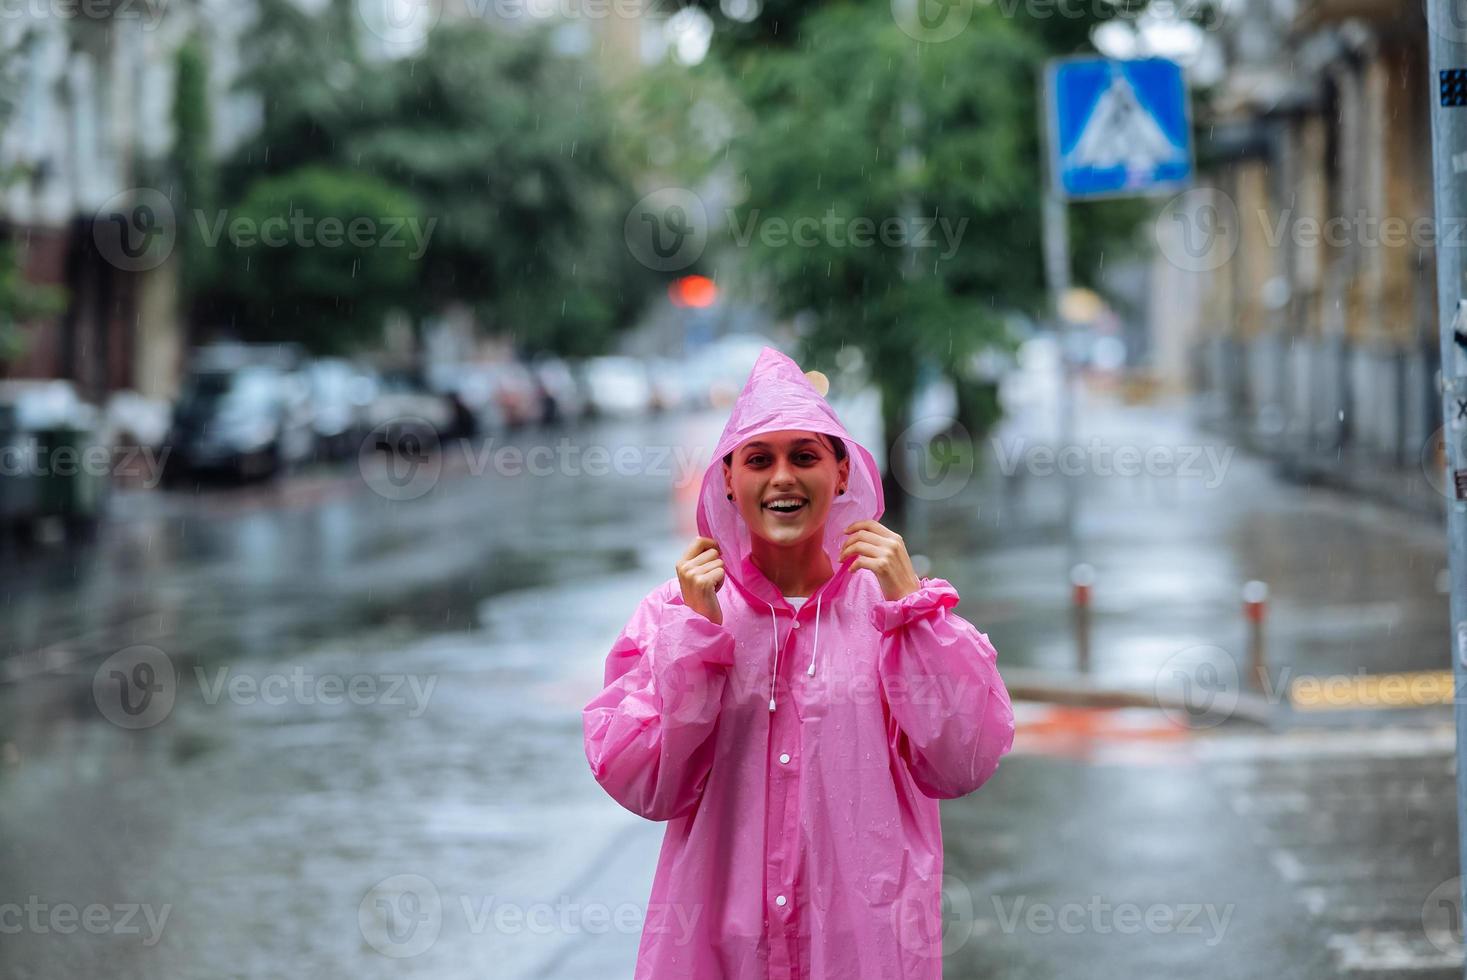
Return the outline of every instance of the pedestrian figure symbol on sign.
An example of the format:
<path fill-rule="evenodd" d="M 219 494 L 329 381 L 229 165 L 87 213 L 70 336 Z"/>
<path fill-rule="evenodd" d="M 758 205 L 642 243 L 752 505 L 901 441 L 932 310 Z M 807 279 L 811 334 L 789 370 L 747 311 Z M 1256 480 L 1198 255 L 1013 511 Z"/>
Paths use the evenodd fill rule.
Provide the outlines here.
<path fill-rule="evenodd" d="M 1058 60 L 1050 64 L 1048 108 L 1051 129 L 1050 140 L 1056 189 L 1066 199 L 1125 194 L 1142 194 L 1184 187 L 1192 177 L 1192 144 L 1185 83 L 1180 66 L 1166 59 L 1152 58 L 1125 61 L 1083 58 Z"/>
<path fill-rule="evenodd" d="M 1066 168 L 1085 167 L 1104 169 L 1124 166 L 1128 172 L 1143 177 L 1167 163 L 1188 164 L 1186 149 L 1173 143 L 1139 102 L 1132 86 L 1123 73 L 1113 70 L 1111 84 L 1101 96 L 1075 145 L 1065 156 Z"/>

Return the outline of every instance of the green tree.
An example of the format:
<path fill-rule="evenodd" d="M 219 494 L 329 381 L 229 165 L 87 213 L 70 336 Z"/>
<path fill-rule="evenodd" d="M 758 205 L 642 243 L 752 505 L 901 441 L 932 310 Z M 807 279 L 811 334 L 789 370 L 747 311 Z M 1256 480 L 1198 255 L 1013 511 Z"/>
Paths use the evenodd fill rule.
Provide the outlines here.
<path fill-rule="evenodd" d="M 881 394 L 887 439 L 892 440 L 910 424 L 909 409 L 924 361 L 955 373 L 973 351 L 1000 340 L 1004 313 L 1037 303 L 1042 293 L 1037 232 L 1038 176 L 1023 147 L 1032 103 L 1024 96 L 1038 53 L 1032 41 L 1010 23 L 980 8 L 985 24 L 941 45 L 918 45 L 898 28 L 885 5 L 838 4 L 803 17 L 799 44 L 737 52 L 731 59 L 756 125 L 734 139 L 731 155 L 746 191 L 736 219 L 744 229 L 775 219 L 833 219 L 837 234 L 820 234 L 814 247 L 768 246 L 758 233 L 749 238 L 752 264 L 779 312 L 809 315 L 808 353 L 817 360 L 848 344 L 864 351 Z M 859 246 L 851 236 L 862 224 L 877 229 Z"/>
<path fill-rule="evenodd" d="M 418 319 L 457 301 L 471 305 L 489 330 L 513 337 L 522 349 L 582 354 L 603 350 L 612 332 L 629 323 L 656 282 L 623 248 L 621 223 L 635 198 L 613 149 L 614 117 L 594 71 L 584 61 L 555 52 L 547 31 L 505 32 L 470 23 L 444 23 L 429 36 L 426 48 L 413 57 L 387 62 L 364 62 L 356 46 L 350 1 L 331 0 L 319 14 L 309 14 L 288 0 L 262 0 L 260 28 L 249 49 L 253 67 L 245 83 L 264 99 L 264 126 L 229 167 L 228 184 L 240 198 L 255 180 L 313 165 L 369 176 L 411 195 L 435 229 L 402 307 Z"/>
<path fill-rule="evenodd" d="M 17 360 L 26 350 L 26 339 L 22 328 L 26 321 L 58 313 L 65 308 L 66 292 L 61 288 L 33 283 L 25 276 L 22 250 L 13 238 L 13 229 L 0 217 L 0 370 Z M 4 129 L 16 106 L 13 93 L 20 90 L 15 78 L 23 66 L 23 59 L 9 56 L 9 52 L 0 51 L 0 133 Z M 27 175 L 18 168 L 0 171 L 0 190 Z M 22 37 L 19 47 L 26 47 L 29 39 Z"/>
<path fill-rule="evenodd" d="M 424 239 L 431 237 L 431 224 L 424 220 L 416 200 L 390 184 L 370 176 L 320 167 L 308 167 L 254 183 L 240 205 L 203 232 L 218 239 L 220 276 L 239 318 L 242 335 L 261 340 L 294 340 L 317 352 L 340 352 L 378 340 L 383 319 L 413 290 Z"/>
<path fill-rule="evenodd" d="M 191 37 L 180 46 L 175 58 L 176 71 L 173 110 L 174 139 L 169 162 L 174 178 L 172 201 L 176 215 L 204 214 L 206 224 L 211 211 L 217 209 L 217 176 L 211 145 L 212 128 L 209 111 L 207 61 L 198 37 Z M 181 306 L 188 321 L 195 320 L 194 302 L 217 275 L 214 265 L 216 254 L 202 238 L 199 220 L 180 220 L 175 249 L 180 261 Z"/>
<path fill-rule="evenodd" d="M 1094 21 L 1035 18 L 1024 4 L 973 4 L 967 27 L 941 42 L 920 42 L 902 29 L 889 2 L 850 0 L 816 5 L 773 0 L 748 24 L 718 18 L 712 66 L 732 80 L 754 125 L 742 128 L 729 147 L 730 168 L 743 193 L 735 221 L 746 230 L 771 220 L 834 219 L 844 239 L 859 218 L 879 223 L 893 219 L 908 230 L 934 225 L 933 243 L 923 247 L 887 238 L 860 247 L 822 233 L 813 247 L 768 246 L 758 233 L 750 238 L 746 265 L 781 314 L 806 316 L 805 354 L 818 362 L 846 344 L 861 348 L 881 391 L 886 437 L 891 441 L 911 423 L 907 413 L 924 364 L 934 364 L 960 383 L 960 403 L 977 417 L 964 420 L 980 427 L 995 403 L 965 386 L 966 364 L 976 350 L 1005 343 L 1004 318 L 1016 311 L 1042 315 L 1046 302 L 1041 243 L 1041 142 L 1038 127 L 1037 84 L 1045 58 L 1082 47 Z M 1139 212 L 1126 202 L 1073 214 L 1076 281 L 1090 283 L 1106 252 L 1127 243 Z M 949 248 L 944 229 L 958 238 Z"/>

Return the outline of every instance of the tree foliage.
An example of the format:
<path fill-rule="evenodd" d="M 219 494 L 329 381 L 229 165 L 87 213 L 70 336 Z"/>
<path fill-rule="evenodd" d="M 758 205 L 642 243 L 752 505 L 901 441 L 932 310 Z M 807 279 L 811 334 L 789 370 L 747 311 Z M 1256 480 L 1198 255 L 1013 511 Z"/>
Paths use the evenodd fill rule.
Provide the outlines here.
<path fill-rule="evenodd" d="M 603 349 L 612 332 L 628 323 L 655 282 L 632 261 L 622 241 L 620 225 L 634 198 L 613 148 L 613 116 L 599 80 L 585 61 L 557 53 L 546 30 L 505 32 L 474 23 L 447 21 L 434 30 L 422 52 L 397 61 L 365 61 L 357 46 L 350 0 L 332 0 L 314 16 L 288 0 L 262 0 L 260 26 L 250 45 L 253 68 L 244 83 L 263 98 L 264 126 L 234 159 L 226 178 L 236 200 L 244 200 L 254 182 L 311 167 L 316 176 L 369 177 L 410 197 L 425 225 L 433 221 L 432 239 L 393 299 L 399 308 L 419 319 L 457 302 L 471 306 L 486 329 L 511 337 L 524 349 L 586 354 Z M 337 323 L 360 343 L 376 340 L 376 322 Z M 247 309 L 260 310 L 270 304 L 251 301 Z"/>

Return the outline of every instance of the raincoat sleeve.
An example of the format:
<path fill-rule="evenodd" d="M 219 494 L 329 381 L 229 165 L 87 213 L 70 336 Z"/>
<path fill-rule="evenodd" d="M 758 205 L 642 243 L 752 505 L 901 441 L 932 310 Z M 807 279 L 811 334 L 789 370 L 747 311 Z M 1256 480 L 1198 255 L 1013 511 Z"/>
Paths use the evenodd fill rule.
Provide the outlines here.
<path fill-rule="evenodd" d="M 944 579 L 922 579 L 922 587 L 899 600 L 878 602 L 872 609 L 871 622 L 881 634 L 879 664 L 881 687 L 893 720 L 890 744 L 924 795 L 940 799 L 956 798 L 976 790 L 996 772 L 1000 757 L 1012 747 L 1014 720 L 1009 694 L 996 666 L 996 652 L 987 636 L 951 610 L 960 601 L 956 589 Z"/>
<path fill-rule="evenodd" d="M 604 688 L 583 710 L 584 747 L 594 777 L 613 799 L 629 810 L 651 820 L 664 821 L 682 815 L 698 801 L 710 770 L 723 691 L 734 656 L 734 634 L 686 606 L 673 580 L 644 599 L 615 642 L 606 660 Z"/>

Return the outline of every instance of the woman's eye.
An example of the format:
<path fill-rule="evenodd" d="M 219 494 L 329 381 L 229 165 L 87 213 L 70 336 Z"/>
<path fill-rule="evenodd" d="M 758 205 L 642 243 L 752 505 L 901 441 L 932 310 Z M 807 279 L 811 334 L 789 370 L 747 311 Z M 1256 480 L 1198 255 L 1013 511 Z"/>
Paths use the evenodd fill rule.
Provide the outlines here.
<path fill-rule="evenodd" d="M 803 452 L 796 454 L 795 459 L 800 463 L 808 465 L 818 460 L 817 455 L 811 452 Z"/>

